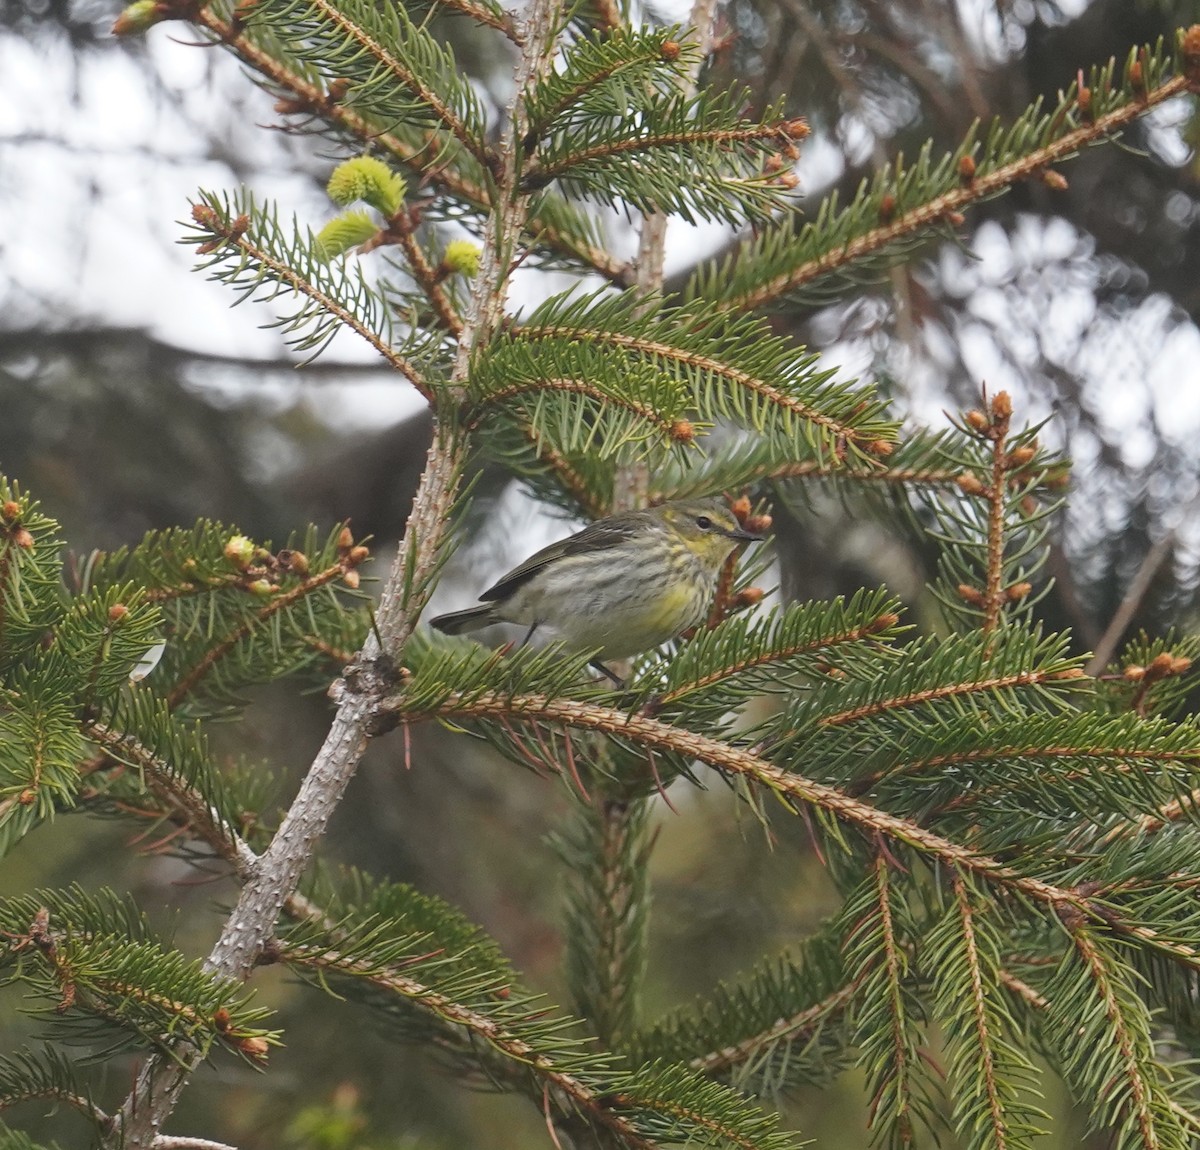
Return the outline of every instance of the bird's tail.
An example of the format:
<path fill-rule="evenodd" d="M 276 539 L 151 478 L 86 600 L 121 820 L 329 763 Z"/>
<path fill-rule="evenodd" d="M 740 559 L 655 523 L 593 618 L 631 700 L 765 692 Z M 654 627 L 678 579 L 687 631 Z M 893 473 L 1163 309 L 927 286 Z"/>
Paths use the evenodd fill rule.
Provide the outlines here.
<path fill-rule="evenodd" d="M 446 634 L 455 635 L 476 630 L 498 621 L 495 615 L 495 607 L 490 603 L 460 611 L 440 615 L 430 620 L 430 626 Z"/>

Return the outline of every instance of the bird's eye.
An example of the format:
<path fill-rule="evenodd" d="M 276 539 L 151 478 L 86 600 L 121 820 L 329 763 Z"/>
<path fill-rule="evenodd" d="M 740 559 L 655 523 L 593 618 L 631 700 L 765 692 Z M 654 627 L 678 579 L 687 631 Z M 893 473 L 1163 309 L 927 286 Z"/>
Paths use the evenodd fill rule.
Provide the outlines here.
<path fill-rule="evenodd" d="M 696 523 L 699 528 L 706 531 L 712 527 L 712 520 L 707 516 L 702 515 L 696 518 Z"/>

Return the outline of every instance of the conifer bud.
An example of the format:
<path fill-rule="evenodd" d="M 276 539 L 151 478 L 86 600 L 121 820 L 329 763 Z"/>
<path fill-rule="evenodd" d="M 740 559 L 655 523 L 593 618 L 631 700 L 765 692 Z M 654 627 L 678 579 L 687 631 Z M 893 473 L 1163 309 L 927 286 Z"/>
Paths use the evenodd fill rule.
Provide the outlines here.
<path fill-rule="evenodd" d="M 1033 460 L 1036 454 L 1036 446 L 1026 445 L 1014 449 L 1008 453 L 1005 462 L 1008 469 L 1017 469 L 1024 466 Z"/>
<path fill-rule="evenodd" d="M 339 532 L 336 542 L 338 549 L 343 552 L 353 546 L 354 542 L 353 536 L 348 526 L 343 526 Z"/>
<path fill-rule="evenodd" d="M 661 44 L 659 52 L 662 60 L 669 63 L 673 62 L 679 58 L 681 51 L 681 47 L 679 43 L 668 39 Z"/>
<path fill-rule="evenodd" d="M 201 226 L 210 230 L 214 230 L 220 225 L 220 219 L 216 211 L 207 204 L 197 203 L 192 206 L 191 214 L 194 221 Z"/>
<path fill-rule="evenodd" d="M 255 551 L 255 546 L 252 540 L 242 534 L 231 537 L 226 543 L 223 552 L 225 559 L 236 567 L 243 569 L 247 567 L 253 559 Z"/>
<path fill-rule="evenodd" d="M 110 607 L 107 614 L 110 622 L 117 623 L 129 614 L 129 608 L 125 605 L 121 603 L 116 603 Z"/>
<path fill-rule="evenodd" d="M 1179 53 L 1181 68 L 1189 83 L 1194 89 L 1200 82 L 1200 24 L 1194 24 L 1181 34 L 1179 41 Z"/>
<path fill-rule="evenodd" d="M 365 211 L 357 210 L 344 213 L 326 223 L 315 237 L 316 255 L 327 263 L 372 239 L 379 233 L 379 227 Z"/>
<path fill-rule="evenodd" d="M 976 410 L 970 410 L 965 414 L 964 419 L 968 426 L 977 432 L 981 433 L 988 429 L 990 423 L 987 417 L 983 412 Z"/>
<path fill-rule="evenodd" d="M 7 522 L 12 522 L 19 518 L 21 509 L 19 503 L 13 500 L 7 500 L 0 508 L 0 517 Z"/>
<path fill-rule="evenodd" d="M 880 200 L 878 212 L 880 220 L 885 224 L 891 222 L 895 214 L 897 203 L 896 198 L 893 193 L 888 192 L 883 195 Z"/>
<path fill-rule="evenodd" d="M 957 477 L 956 482 L 957 486 L 965 493 L 972 496 L 980 496 L 986 494 L 988 488 L 974 473 L 964 473 Z"/>
<path fill-rule="evenodd" d="M 111 27 L 112 34 L 116 36 L 128 36 L 143 32 L 169 16 L 169 9 L 155 0 L 133 0 L 121 13 Z"/>
<path fill-rule="evenodd" d="M 985 603 L 985 597 L 983 593 L 972 587 L 966 584 L 959 584 L 956 589 L 959 597 L 969 604 L 976 607 L 982 607 Z"/>
<path fill-rule="evenodd" d="M 465 239 L 448 242 L 443 258 L 443 264 L 449 274 L 459 274 L 472 279 L 478 275 L 481 257 L 481 249 L 477 244 Z"/>
<path fill-rule="evenodd" d="M 1140 682 L 1145 678 L 1146 672 L 1146 667 L 1135 664 L 1131 664 L 1123 670 L 1123 677 L 1130 682 Z"/>
<path fill-rule="evenodd" d="M 249 1036 L 241 1039 L 238 1043 L 238 1049 L 256 1061 L 261 1062 L 267 1061 L 269 1050 L 269 1045 L 265 1038 L 255 1036 Z"/>
<path fill-rule="evenodd" d="M 878 457 L 887 457 L 894 453 L 895 447 L 892 442 L 884 439 L 876 439 L 866 445 L 868 452 Z"/>
<path fill-rule="evenodd" d="M 752 512 L 752 505 L 748 496 L 742 495 L 730 503 L 730 509 L 739 522 L 743 524 Z"/>
<path fill-rule="evenodd" d="M 1020 582 L 1012 584 L 1007 590 L 1006 595 L 1010 602 L 1018 602 L 1029 595 L 1033 589 L 1032 583 L 1027 582 Z"/>
<path fill-rule="evenodd" d="M 404 179 L 376 157 L 363 155 L 345 161 L 333 171 L 327 185 L 327 193 L 333 202 L 344 207 L 358 201 L 363 201 L 390 218 L 402 208 L 407 188 Z"/>
<path fill-rule="evenodd" d="M 1064 191 L 1068 189 L 1069 183 L 1066 177 L 1056 170 L 1050 169 L 1046 169 L 1041 172 L 1041 179 L 1044 184 L 1052 190 L 1059 191 Z"/>
<path fill-rule="evenodd" d="M 1146 91 L 1144 71 L 1142 60 L 1140 55 L 1131 62 L 1128 71 L 1128 81 L 1133 91 L 1140 96 L 1144 96 Z"/>
<path fill-rule="evenodd" d="M 286 567 L 297 575 L 305 578 L 310 570 L 308 558 L 303 552 L 296 550 L 290 550 L 280 554 L 281 561 L 286 554 Z"/>
<path fill-rule="evenodd" d="M 17 800 L 19 804 L 25 806 L 30 806 L 36 801 L 36 790 L 33 788 L 26 788 L 19 793 Z"/>
<path fill-rule="evenodd" d="M 1167 677 L 1173 673 L 1174 656 L 1167 652 L 1161 652 L 1152 660 L 1147 668 L 1147 677 L 1157 679 Z"/>
<path fill-rule="evenodd" d="M 277 587 L 264 577 L 253 581 L 246 585 L 246 590 L 253 595 L 260 598 L 268 598 L 274 595 L 278 591 Z"/>
<path fill-rule="evenodd" d="M 966 223 L 966 217 L 962 212 L 952 209 L 945 212 L 945 219 L 951 226 L 956 228 L 961 227 Z"/>
<path fill-rule="evenodd" d="M 1082 69 L 1077 72 L 1077 108 L 1085 120 L 1090 120 L 1092 115 L 1092 90 L 1085 85 Z"/>
<path fill-rule="evenodd" d="M 785 123 L 783 130 L 785 135 L 792 140 L 801 140 L 807 138 L 811 132 L 809 125 L 805 119 L 801 117 L 797 117 Z"/>
<path fill-rule="evenodd" d="M 748 516 L 743 525 L 748 532 L 755 534 L 760 534 L 764 535 L 769 532 L 773 524 L 773 519 L 771 515 L 766 514 Z"/>
<path fill-rule="evenodd" d="M 22 526 L 15 529 L 12 534 L 13 542 L 19 547 L 25 550 L 32 550 L 34 546 L 34 537 L 28 529 Z"/>
<path fill-rule="evenodd" d="M 694 426 L 689 420 L 681 419 L 673 423 L 671 429 L 670 434 L 673 439 L 679 442 L 689 443 L 695 440 L 695 431 Z"/>
<path fill-rule="evenodd" d="M 369 548 L 361 544 L 350 549 L 346 556 L 345 561 L 352 566 L 356 566 L 363 562 L 369 555 Z"/>
<path fill-rule="evenodd" d="M 1006 391 L 1000 391 L 995 396 L 992 403 L 992 414 L 994 420 L 1005 420 L 1011 417 L 1013 410 L 1011 398 Z"/>
<path fill-rule="evenodd" d="M 900 620 L 900 616 L 894 612 L 887 612 L 882 614 L 868 624 L 865 630 L 869 633 L 876 633 L 887 630 L 897 625 Z"/>
<path fill-rule="evenodd" d="M 961 181 L 965 184 L 970 184 L 974 180 L 976 173 L 976 164 L 974 158 L 969 154 L 965 154 L 958 160 L 958 173 Z"/>
<path fill-rule="evenodd" d="M 1171 669 L 1171 673 L 1176 675 L 1185 673 L 1189 669 L 1192 664 L 1192 660 L 1188 657 L 1184 656 L 1179 656 L 1172 659 Z"/>
<path fill-rule="evenodd" d="M 357 569 L 351 569 L 346 571 L 342 578 L 343 584 L 351 590 L 355 590 L 359 588 L 361 580 L 360 575 Z"/>
<path fill-rule="evenodd" d="M 756 605 L 764 599 L 765 595 L 765 591 L 761 588 L 752 586 L 741 589 L 735 596 L 733 602 L 735 607 L 743 608 Z"/>

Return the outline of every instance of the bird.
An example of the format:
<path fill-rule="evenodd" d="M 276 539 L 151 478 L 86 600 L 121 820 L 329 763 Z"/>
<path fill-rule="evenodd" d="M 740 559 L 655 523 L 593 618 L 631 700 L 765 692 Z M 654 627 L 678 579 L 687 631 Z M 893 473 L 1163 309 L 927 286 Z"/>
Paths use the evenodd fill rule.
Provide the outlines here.
<path fill-rule="evenodd" d="M 591 664 L 620 687 L 622 681 L 605 666 L 606 661 L 621 660 L 658 646 L 703 621 L 713 597 L 724 562 L 739 547 L 762 538 L 744 527 L 723 501 L 716 499 L 670 501 L 647 509 L 621 512 L 596 520 L 572 536 L 540 549 L 478 596 L 482 605 L 434 617 L 429 625 L 452 636 L 501 622 L 527 626 L 523 646 L 543 624 L 553 629 L 570 650 L 596 652 Z"/>

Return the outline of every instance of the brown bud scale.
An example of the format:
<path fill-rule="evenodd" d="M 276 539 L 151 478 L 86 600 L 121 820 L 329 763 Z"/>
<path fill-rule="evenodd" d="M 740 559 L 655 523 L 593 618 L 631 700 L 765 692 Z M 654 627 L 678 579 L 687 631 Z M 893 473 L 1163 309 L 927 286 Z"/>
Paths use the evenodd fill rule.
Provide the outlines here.
<path fill-rule="evenodd" d="M 985 597 L 983 593 L 976 589 L 966 584 L 959 584 L 956 589 L 957 593 L 964 601 L 973 606 L 980 607 L 984 606 L 985 602 Z"/>

